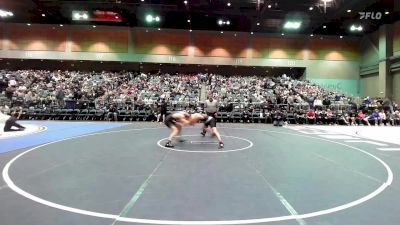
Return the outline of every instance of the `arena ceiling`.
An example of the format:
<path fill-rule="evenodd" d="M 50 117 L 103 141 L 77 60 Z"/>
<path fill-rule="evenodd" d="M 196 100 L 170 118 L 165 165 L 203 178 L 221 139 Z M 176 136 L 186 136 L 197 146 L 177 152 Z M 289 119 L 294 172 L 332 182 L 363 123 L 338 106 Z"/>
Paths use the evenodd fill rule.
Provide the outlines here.
<path fill-rule="evenodd" d="M 376 30 L 380 25 L 393 22 L 400 17 L 400 0 L 394 0 L 185 0 L 62 0 L 1 0 L 0 9 L 13 11 L 14 16 L 0 19 L 6 22 L 33 23 L 58 24 L 82 24 L 142 27 L 153 27 L 192 30 L 207 30 L 266 33 L 291 33 L 333 35 L 358 35 Z M 284 23 L 289 20 L 298 20 L 303 24 L 299 30 L 289 31 L 283 28 Z M 77 21 L 72 19 L 72 10 L 85 12 L 89 13 L 89 19 L 84 21 Z M 360 12 L 371 12 L 384 14 L 381 19 L 360 19 Z M 348 29 L 352 24 L 361 24 L 364 29 L 361 33 L 353 33 Z M 156 23 L 147 23 L 146 16 L 150 14 L 160 16 L 160 21 Z M 219 25 L 218 20 L 229 21 L 229 25 Z M 112 14 L 112 18 L 104 16 Z"/>

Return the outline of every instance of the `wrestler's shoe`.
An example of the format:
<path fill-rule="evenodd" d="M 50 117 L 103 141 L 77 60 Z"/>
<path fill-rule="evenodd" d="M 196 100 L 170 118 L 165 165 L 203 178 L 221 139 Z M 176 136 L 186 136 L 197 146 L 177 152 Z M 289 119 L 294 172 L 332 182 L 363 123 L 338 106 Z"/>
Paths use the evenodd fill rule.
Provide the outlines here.
<path fill-rule="evenodd" d="M 201 134 L 204 138 L 206 134 L 206 132 L 202 131 Z"/>
<path fill-rule="evenodd" d="M 167 142 L 165 145 L 165 147 L 171 148 L 175 148 L 174 147 L 171 142 Z"/>
<path fill-rule="evenodd" d="M 219 144 L 219 149 L 220 149 L 224 148 L 224 144 L 225 143 L 221 142 Z"/>

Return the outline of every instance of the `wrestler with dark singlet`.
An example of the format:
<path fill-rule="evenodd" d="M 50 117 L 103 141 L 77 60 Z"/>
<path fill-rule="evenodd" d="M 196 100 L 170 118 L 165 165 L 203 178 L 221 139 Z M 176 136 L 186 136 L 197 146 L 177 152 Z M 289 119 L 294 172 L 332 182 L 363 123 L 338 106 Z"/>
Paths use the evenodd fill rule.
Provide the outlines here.
<path fill-rule="evenodd" d="M 200 121 L 203 122 L 204 126 L 203 125 L 203 130 L 201 133 L 204 137 L 206 133 L 208 128 L 211 130 L 211 134 L 214 135 L 215 135 L 219 142 L 219 148 L 223 148 L 224 146 L 224 144 L 218 131 L 216 127 L 216 121 L 214 117 L 204 114 L 197 113 L 193 114 L 192 114 L 190 118 L 190 124 L 194 124 Z"/>

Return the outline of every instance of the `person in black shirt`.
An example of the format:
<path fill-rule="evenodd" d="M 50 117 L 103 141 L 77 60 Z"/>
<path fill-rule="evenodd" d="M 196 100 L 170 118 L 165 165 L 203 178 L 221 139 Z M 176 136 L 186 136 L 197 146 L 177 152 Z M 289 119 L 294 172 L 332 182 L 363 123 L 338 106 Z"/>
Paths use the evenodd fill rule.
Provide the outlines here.
<path fill-rule="evenodd" d="M 161 118 L 163 122 L 164 120 L 165 122 L 165 118 L 167 114 L 167 104 L 165 100 L 163 99 L 159 106 L 160 112 L 159 119 L 158 117 L 158 122 L 161 122 Z"/>
<path fill-rule="evenodd" d="M 118 117 L 117 108 L 115 104 L 112 104 L 108 110 L 107 119 L 111 120 L 113 116 L 114 121 L 118 121 Z"/>
<path fill-rule="evenodd" d="M 276 126 L 281 126 L 279 127 L 283 126 L 284 120 L 284 115 L 281 110 L 277 109 L 273 115 L 273 125 Z"/>

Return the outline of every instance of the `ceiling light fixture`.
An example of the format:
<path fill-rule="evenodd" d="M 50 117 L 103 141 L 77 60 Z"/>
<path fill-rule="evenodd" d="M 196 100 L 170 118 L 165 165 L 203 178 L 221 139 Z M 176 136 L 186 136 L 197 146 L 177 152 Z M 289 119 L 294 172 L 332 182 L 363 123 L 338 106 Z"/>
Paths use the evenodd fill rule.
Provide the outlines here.
<path fill-rule="evenodd" d="M 230 7 L 231 5 L 230 1 L 229 3 L 228 1 L 227 6 Z"/>
<path fill-rule="evenodd" d="M 89 14 L 88 11 L 79 11 L 73 10 L 72 13 L 72 20 L 78 21 L 81 20 L 87 20 L 89 18 Z"/>
<path fill-rule="evenodd" d="M 220 19 L 217 21 L 218 25 L 222 26 L 225 25 L 229 25 L 232 23 L 228 20 L 224 21 L 225 20 Z"/>
<path fill-rule="evenodd" d="M 347 13 L 351 13 L 352 11 L 353 10 L 349 9 L 348 8 Z"/>
<path fill-rule="evenodd" d="M 356 31 L 361 32 L 363 29 L 364 28 L 360 25 L 357 26 L 353 24 L 352 26 L 351 24 L 350 31 L 358 32 Z"/>
<path fill-rule="evenodd" d="M 271 8 L 272 6 L 273 5 L 268 5 L 268 8 Z"/>
<path fill-rule="evenodd" d="M 186 0 L 183 2 L 186 6 L 188 3 L 188 1 Z"/>
<path fill-rule="evenodd" d="M 0 9 L 0 17 L 3 18 L 10 17 L 14 15 L 11 11 L 7 11 Z"/>
<path fill-rule="evenodd" d="M 260 26 L 260 24 L 261 23 L 257 22 L 257 26 Z"/>
<path fill-rule="evenodd" d="M 284 29 L 294 29 L 296 30 L 300 28 L 302 24 L 302 22 L 300 21 L 287 21 L 284 25 Z"/>
<path fill-rule="evenodd" d="M 154 16 L 150 14 L 149 14 L 147 15 L 146 16 L 146 22 L 150 23 L 154 22 L 152 21 L 159 22 L 161 20 L 159 16 Z"/>
<path fill-rule="evenodd" d="M 315 8 L 311 6 L 312 7 L 309 7 L 310 12 L 311 11 Z"/>

